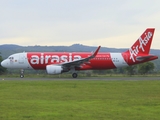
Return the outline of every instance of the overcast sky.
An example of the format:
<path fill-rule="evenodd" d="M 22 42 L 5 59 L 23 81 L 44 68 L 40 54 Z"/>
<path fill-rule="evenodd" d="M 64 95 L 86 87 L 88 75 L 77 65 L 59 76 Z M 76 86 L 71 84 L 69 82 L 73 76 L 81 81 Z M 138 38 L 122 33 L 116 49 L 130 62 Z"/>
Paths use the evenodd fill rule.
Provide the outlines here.
<path fill-rule="evenodd" d="M 160 0 L 133 0 L 135 1 L 127 0 L 0 0 L 0 44 L 16 44 L 25 46 L 34 45 L 50 46 L 54 45 L 55 46 L 60 45 L 65 46 L 69 46 L 73 44 L 80 44 L 92 46 L 96 46 L 101 45 L 102 47 L 123 48 L 127 48 L 131 46 L 144 31 L 146 28 L 151 27 L 156 28 L 153 41 L 151 47 L 155 49 L 160 49 Z"/>

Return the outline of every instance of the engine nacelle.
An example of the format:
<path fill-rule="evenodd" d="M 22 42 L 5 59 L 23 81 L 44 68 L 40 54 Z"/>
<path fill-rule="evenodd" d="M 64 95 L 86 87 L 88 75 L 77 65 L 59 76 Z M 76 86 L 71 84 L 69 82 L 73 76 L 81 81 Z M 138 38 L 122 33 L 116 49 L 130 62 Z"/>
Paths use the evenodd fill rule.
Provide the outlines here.
<path fill-rule="evenodd" d="M 46 68 L 47 73 L 50 74 L 58 74 L 62 73 L 63 69 L 62 66 L 51 65 L 47 65 Z"/>

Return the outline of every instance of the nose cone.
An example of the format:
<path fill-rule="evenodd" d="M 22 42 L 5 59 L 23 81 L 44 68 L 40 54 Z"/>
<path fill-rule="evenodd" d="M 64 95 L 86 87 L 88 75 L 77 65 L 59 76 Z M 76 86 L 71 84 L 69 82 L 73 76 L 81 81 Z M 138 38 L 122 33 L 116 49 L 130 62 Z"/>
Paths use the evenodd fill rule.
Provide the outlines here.
<path fill-rule="evenodd" d="M 1 62 L 1 66 L 7 68 L 7 64 L 6 60 L 4 60 Z"/>

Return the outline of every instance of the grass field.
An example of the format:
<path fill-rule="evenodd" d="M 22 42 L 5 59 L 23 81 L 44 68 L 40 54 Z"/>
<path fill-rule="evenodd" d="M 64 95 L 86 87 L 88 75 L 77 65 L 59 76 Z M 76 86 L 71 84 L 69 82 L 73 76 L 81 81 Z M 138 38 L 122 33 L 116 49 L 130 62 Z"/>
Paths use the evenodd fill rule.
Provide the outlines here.
<path fill-rule="evenodd" d="M 124 80 L 120 81 L 112 81 L 86 80 L 71 80 L 63 81 L 53 80 L 45 81 L 45 77 L 44 80 L 39 81 L 37 80 L 31 80 L 27 81 L 19 80 L 10 81 L 4 80 L 0 80 L 0 120 L 54 120 L 58 119 L 63 120 L 122 120 L 160 120 L 160 81 L 156 80 L 142 81 L 128 81 Z"/>

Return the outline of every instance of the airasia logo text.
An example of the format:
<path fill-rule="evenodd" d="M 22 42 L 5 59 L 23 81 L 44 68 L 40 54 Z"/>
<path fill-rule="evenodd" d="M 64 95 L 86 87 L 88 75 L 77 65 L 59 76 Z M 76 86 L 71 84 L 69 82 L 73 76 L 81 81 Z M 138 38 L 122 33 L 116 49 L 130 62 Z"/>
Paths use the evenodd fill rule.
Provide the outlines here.
<path fill-rule="evenodd" d="M 30 63 L 34 65 L 35 64 L 42 64 L 55 63 L 72 62 L 73 61 L 80 60 L 82 57 L 79 55 L 72 55 L 72 53 L 70 53 L 67 55 L 44 55 L 44 53 L 39 54 L 41 55 L 31 55 Z"/>
<path fill-rule="evenodd" d="M 143 40 L 141 36 L 138 40 L 139 42 L 140 43 L 135 46 L 132 46 L 134 47 L 129 49 L 130 55 L 130 59 L 134 62 L 135 62 L 135 58 L 134 57 L 138 55 L 140 49 L 141 50 L 143 51 L 141 52 L 145 52 L 145 46 L 147 46 L 148 42 L 152 36 L 153 35 L 151 32 L 145 33 L 145 36 Z"/>

